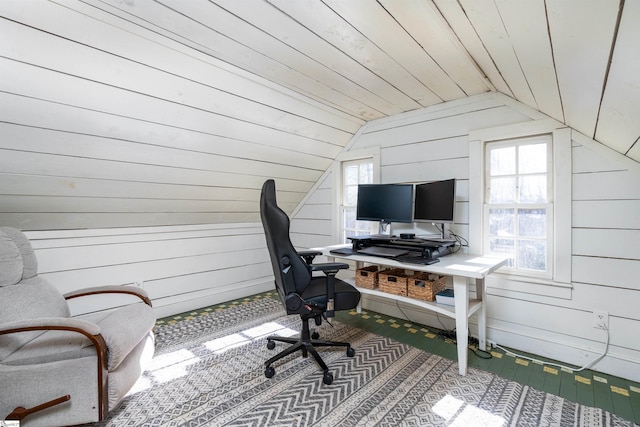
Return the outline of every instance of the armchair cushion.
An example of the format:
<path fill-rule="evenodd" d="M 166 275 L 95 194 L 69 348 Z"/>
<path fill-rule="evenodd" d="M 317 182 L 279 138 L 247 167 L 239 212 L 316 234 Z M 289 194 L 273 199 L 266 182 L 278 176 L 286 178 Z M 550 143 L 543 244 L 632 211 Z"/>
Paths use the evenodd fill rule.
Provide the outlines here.
<path fill-rule="evenodd" d="M 11 283 L 5 283 L 0 280 L 0 286 L 3 286 L 7 284 L 17 284 L 22 279 L 28 279 L 36 276 L 38 266 L 35 254 L 29 241 L 21 231 L 10 227 L 0 227 L 0 239 L 1 241 L 0 248 L 6 246 L 3 251 L 6 252 L 8 248 L 14 249 L 11 246 L 6 244 L 11 241 L 18 251 L 17 256 L 10 255 L 16 260 L 12 262 L 20 262 L 20 277 L 15 281 Z M 0 261 L 2 261 L 2 257 L 0 254 Z"/>
<path fill-rule="evenodd" d="M 102 335 L 108 347 L 108 370 L 111 372 L 117 369 L 120 364 L 143 339 L 153 327 L 155 323 L 155 316 L 152 308 L 142 302 L 129 305 L 105 313 L 101 313 L 82 317 L 82 319 L 92 322 L 99 326 Z"/>
<path fill-rule="evenodd" d="M 19 282 L 22 278 L 23 268 L 22 258 L 18 248 L 14 242 L 4 233 L 0 230 L 0 262 L 3 267 L 0 271 L 0 286 L 13 285 Z"/>
<path fill-rule="evenodd" d="M 0 325 L 15 321 L 40 318 L 70 318 L 69 308 L 64 299 L 54 287 L 39 277 L 35 277 L 21 282 L 19 286 L 5 286 L 2 291 L 2 298 L 13 303 L 3 305 L 0 311 Z M 0 361 L 4 360 L 12 353 L 45 332 L 41 331 L 34 331 L 0 336 Z"/>

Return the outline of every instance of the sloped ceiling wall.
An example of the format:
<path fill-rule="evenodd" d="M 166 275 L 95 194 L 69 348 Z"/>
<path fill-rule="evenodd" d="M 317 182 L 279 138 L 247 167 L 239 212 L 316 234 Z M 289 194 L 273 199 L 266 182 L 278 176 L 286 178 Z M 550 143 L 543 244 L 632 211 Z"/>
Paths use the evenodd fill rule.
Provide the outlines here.
<path fill-rule="evenodd" d="M 371 120 L 489 91 L 499 91 L 568 125 L 625 156 L 640 162 L 640 57 L 634 44 L 640 37 L 640 2 L 585 0 L 242 0 L 3 0 L 0 7 L 0 221 L 23 228 L 71 228 L 256 221 L 258 189 L 265 178 L 276 178 L 283 207 L 292 210 L 364 123 Z"/>

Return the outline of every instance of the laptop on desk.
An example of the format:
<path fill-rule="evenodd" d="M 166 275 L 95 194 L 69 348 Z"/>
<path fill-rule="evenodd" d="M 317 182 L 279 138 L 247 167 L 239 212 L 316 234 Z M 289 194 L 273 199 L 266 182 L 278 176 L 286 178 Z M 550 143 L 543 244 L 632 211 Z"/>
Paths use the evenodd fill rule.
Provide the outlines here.
<path fill-rule="evenodd" d="M 357 254 L 357 251 L 355 250 L 350 246 L 346 247 L 334 249 L 330 250 L 330 253 L 338 255 L 350 255 Z"/>

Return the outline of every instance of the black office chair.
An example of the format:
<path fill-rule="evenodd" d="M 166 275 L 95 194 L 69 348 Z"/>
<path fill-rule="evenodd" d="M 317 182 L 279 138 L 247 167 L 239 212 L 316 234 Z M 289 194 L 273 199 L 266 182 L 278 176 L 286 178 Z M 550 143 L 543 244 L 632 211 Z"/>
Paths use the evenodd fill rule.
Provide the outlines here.
<path fill-rule="evenodd" d="M 276 373 L 272 364 L 278 360 L 300 350 L 304 358 L 311 354 L 324 372 L 323 379 L 324 384 L 332 384 L 333 376 L 315 348 L 322 346 L 337 346 L 346 347 L 346 356 L 353 357 L 355 352 L 349 343 L 320 340 L 318 332 L 310 333 L 309 320 L 314 319 L 317 326 L 321 325 L 323 317 L 334 317 L 334 310 L 348 310 L 356 307 L 360 299 L 359 290 L 335 277 L 339 270 L 349 268 L 347 263 L 332 263 L 312 264 L 314 257 L 322 253 L 310 251 L 295 251 L 289 237 L 289 217 L 276 204 L 275 180 L 269 179 L 263 184 L 260 203 L 260 212 L 274 273 L 276 290 L 288 314 L 299 314 L 302 321 L 302 330 L 299 338 L 272 336 L 267 337 L 267 347 L 274 350 L 276 341 L 293 344 L 265 362 L 265 376 L 270 379 Z M 323 272 L 325 276 L 313 276 L 314 270 Z"/>

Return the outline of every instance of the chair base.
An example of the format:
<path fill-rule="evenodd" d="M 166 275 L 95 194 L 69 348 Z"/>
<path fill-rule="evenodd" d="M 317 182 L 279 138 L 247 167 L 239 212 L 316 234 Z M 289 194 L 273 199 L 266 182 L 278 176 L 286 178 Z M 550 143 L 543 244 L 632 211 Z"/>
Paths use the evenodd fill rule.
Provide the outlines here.
<path fill-rule="evenodd" d="M 348 342 L 330 341 L 310 338 L 311 336 L 307 320 L 303 320 L 303 328 L 299 338 L 272 336 L 267 336 L 267 348 L 271 349 L 275 349 L 275 342 L 281 342 L 291 344 L 291 346 L 285 349 L 265 362 L 265 377 L 270 378 L 275 375 L 275 370 L 271 365 L 275 362 L 289 355 L 298 351 L 302 351 L 302 357 L 307 357 L 310 353 L 324 373 L 323 377 L 323 381 L 326 385 L 333 383 L 333 376 L 329 371 L 328 367 L 318 352 L 315 347 L 346 347 L 346 353 L 349 358 L 355 356 L 355 351 Z"/>

